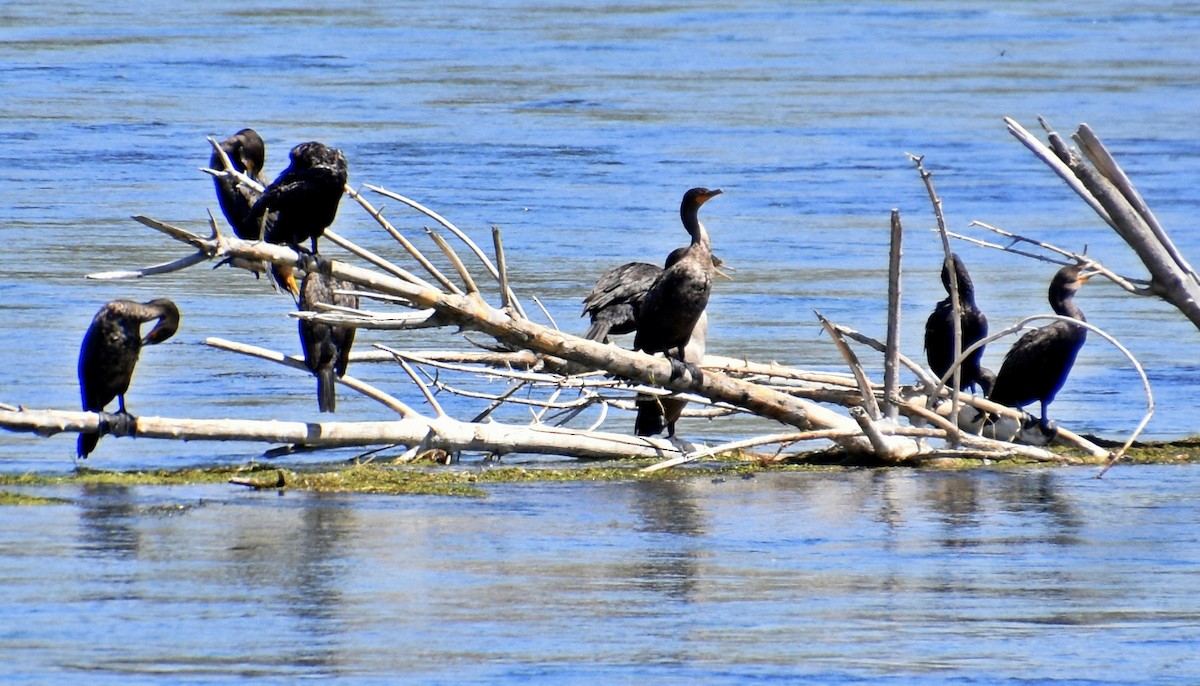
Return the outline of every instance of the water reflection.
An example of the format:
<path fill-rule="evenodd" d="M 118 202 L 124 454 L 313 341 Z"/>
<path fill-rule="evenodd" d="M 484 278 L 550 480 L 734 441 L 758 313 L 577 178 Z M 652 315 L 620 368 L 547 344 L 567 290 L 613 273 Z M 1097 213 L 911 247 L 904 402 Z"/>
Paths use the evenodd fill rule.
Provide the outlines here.
<path fill-rule="evenodd" d="M 668 481 L 636 482 L 631 494 L 630 509 L 639 521 L 636 529 L 646 535 L 647 545 L 641 559 L 631 565 L 628 571 L 630 581 L 649 591 L 677 601 L 688 601 L 695 588 L 698 569 L 697 558 L 707 532 L 704 514 L 687 482 Z"/>
<path fill-rule="evenodd" d="M 80 523 L 80 537 L 79 546 L 84 556 L 100 558 L 132 559 L 138 556 L 141 538 L 138 527 L 139 511 L 133 487 L 118 485 L 89 485 L 81 486 L 79 515 Z"/>
<path fill-rule="evenodd" d="M 345 561 L 356 534 L 357 521 L 353 509 L 340 499 L 311 496 L 301 509 L 286 508 L 287 518 L 272 516 L 262 519 L 240 517 L 234 521 L 238 528 L 229 532 L 227 548 L 233 585 L 253 589 L 259 600 L 272 610 L 295 618 L 294 628 L 302 639 L 279 649 L 288 654 L 287 661 L 310 666 L 334 667 L 338 662 L 337 647 L 344 629 L 342 615 L 344 607 L 342 592 L 349 569 Z"/>

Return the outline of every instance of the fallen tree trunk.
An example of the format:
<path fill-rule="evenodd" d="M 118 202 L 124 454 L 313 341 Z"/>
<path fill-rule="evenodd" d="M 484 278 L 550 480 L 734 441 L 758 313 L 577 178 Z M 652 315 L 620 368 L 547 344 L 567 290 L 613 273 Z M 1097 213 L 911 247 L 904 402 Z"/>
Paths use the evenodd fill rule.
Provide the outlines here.
<path fill-rule="evenodd" d="M 320 448 L 363 446 L 394 444 L 450 451 L 469 450 L 503 455 L 516 452 L 559 455 L 595 459 L 646 458 L 657 459 L 680 451 L 663 440 L 640 438 L 619 434 L 565 430 L 547 426 L 513 426 L 497 423 L 483 424 L 463 422 L 447 417 L 433 418 L 411 417 L 388 421 L 360 422 L 301 422 L 224 419 L 193 419 L 138 416 L 134 435 L 143 438 L 195 441 L 252 441 Z M 7 429 L 47 436 L 62 432 L 97 432 L 100 416 L 93 412 L 20 409 L 15 411 L 0 410 L 0 424 Z"/>

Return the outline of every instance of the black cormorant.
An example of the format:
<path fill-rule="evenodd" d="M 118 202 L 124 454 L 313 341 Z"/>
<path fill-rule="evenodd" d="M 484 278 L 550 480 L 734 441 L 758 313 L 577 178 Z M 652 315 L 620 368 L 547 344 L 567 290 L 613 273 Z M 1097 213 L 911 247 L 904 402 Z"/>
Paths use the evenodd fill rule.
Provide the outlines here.
<path fill-rule="evenodd" d="M 317 391 L 318 405 L 320 412 L 334 412 L 336 408 L 335 372 L 338 378 L 345 375 L 356 330 L 352 327 L 336 326 L 313 321 L 301 320 L 299 324 L 299 333 L 306 365 L 317 378 Z M 318 311 L 316 304 L 329 304 L 355 309 L 359 307 L 359 298 L 354 295 L 338 293 L 334 291 L 350 289 L 349 284 L 333 278 L 329 273 L 328 263 L 317 258 L 315 267 L 307 272 L 300 287 L 299 310 Z"/>
<path fill-rule="evenodd" d="M 583 314 L 590 317 L 591 325 L 584 337 L 595 341 L 608 342 L 610 336 L 631 333 L 637 329 L 638 315 L 642 300 L 654 282 L 663 272 L 665 268 L 642 262 L 632 262 L 612 268 L 602 274 L 589 294 L 585 297 Z M 678 247 L 669 254 L 665 263 L 666 269 L 678 261 L 687 253 L 688 247 Z M 724 263 L 717 257 L 713 255 L 714 273 L 727 279 L 731 278 L 718 268 Z"/>
<path fill-rule="evenodd" d="M 938 303 L 926 322 L 924 343 L 928 364 L 938 378 L 944 377 L 958 355 L 954 348 L 953 331 L 953 307 L 951 301 L 951 276 L 948 263 L 944 262 L 941 271 L 941 280 L 948 296 Z M 953 252 L 951 258 L 956 275 L 959 300 L 961 350 L 986 337 L 988 332 L 987 318 L 976 306 L 972 280 L 961 258 Z M 991 375 L 980 368 L 984 347 L 979 347 L 961 364 L 960 389 L 965 391 L 978 383 L 985 395 L 990 389 Z"/>
<path fill-rule="evenodd" d="M 219 203 L 227 220 L 239 238 L 247 240 L 261 240 L 261 225 L 253 219 L 252 210 L 261 195 L 260 191 L 228 176 L 213 177 Z M 261 183 L 261 175 L 265 162 L 265 144 L 257 132 L 247 127 L 221 142 L 220 146 L 230 160 L 234 169 Z M 210 160 L 210 168 L 224 171 L 224 165 L 219 154 L 215 150 Z"/>
<path fill-rule="evenodd" d="M 262 234 L 268 242 L 289 246 L 299 251 L 308 251 L 300 245 L 306 240 L 311 242 L 311 252 L 316 253 L 318 239 L 335 219 L 348 176 L 347 160 L 341 151 L 314 141 L 299 144 L 290 151 L 290 164 L 263 193 L 253 207 L 251 213 L 252 221 L 262 228 Z M 271 272 L 273 280 L 298 298 L 298 289 L 292 268 L 288 266 L 272 265 Z"/>
<path fill-rule="evenodd" d="M 698 218 L 698 210 L 705 202 L 721 193 L 721 189 L 693 188 L 686 192 L 681 203 L 680 212 L 681 219 L 692 240 L 682 258 L 658 275 L 641 302 L 633 349 L 649 353 L 664 352 L 672 360 L 673 378 L 682 373 L 682 368 L 676 366 L 676 360 L 685 368 L 690 366 L 696 378 L 700 376 L 699 368 L 684 362 L 684 350 L 701 315 L 706 309 L 711 291 L 714 269 L 710 242 L 705 228 Z"/>
<path fill-rule="evenodd" d="M 85 458 L 94 450 L 102 434 L 108 431 L 112 421 L 129 421 L 124 395 L 128 389 L 142 345 L 160 343 L 170 338 L 178 329 L 180 314 L 176 305 L 168 299 L 157 299 L 143 304 L 127 300 L 116 300 L 106 303 L 96 314 L 83 340 L 78 363 L 78 376 L 80 384 L 83 410 L 101 413 L 100 432 L 93 434 L 80 433 L 77 445 L 77 456 Z M 119 400 L 118 417 L 105 416 L 104 409 L 114 398 Z M 140 334 L 141 324 L 156 319 L 156 324 L 143 339 Z"/>
<path fill-rule="evenodd" d="M 347 160 L 340 150 L 315 141 L 298 144 L 290 152 L 290 164 L 264 192 L 253 207 L 252 213 L 255 221 L 263 221 L 268 213 L 272 215 L 266 223 L 265 237 L 268 242 L 298 247 L 306 240 L 311 241 L 312 252 L 317 252 L 317 240 L 335 219 L 348 176 Z"/>
<path fill-rule="evenodd" d="M 1013 346 L 1006 355 L 988 398 L 1002 405 L 1019 408 L 1038 399 L 1041 406 L 1040 425 L 1044 433 L 1053 433 L 1053 425 L 1048 421 L 1047 408 L 1064 384 L 1079 351 L 1088 336 L 1086 328 L 1067 321 L 1058 320 L 1023 335 Z M 1057 272 L 1049 286 L 1049 301 L 1056 314 L 1086 322 L 1084 315 L 1072 298 L 1091 274 L 1084 275 L 1080 266 L 1065 266 Z"/>

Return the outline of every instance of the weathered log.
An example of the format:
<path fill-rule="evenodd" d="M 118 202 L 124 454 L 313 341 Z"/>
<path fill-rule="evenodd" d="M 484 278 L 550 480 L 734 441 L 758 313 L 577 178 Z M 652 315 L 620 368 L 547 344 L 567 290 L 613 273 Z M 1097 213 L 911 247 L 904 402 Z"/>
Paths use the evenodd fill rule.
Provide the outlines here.
<path fill-rule="evenodd" d="M 482 424 L 458 421 L 448 417 L 437 418 L 411 417 L 388 421 L 342 422 L 304 422 L 225 419 L 192 419 L 137 416 L 135 435 L 141 438 L 196 441 L 249 441 L 322 448 L 399 444 L 408 446 L 420 444 L 449 451 L 477 451 L 502 455 L 512 453 L 551 454 L 593 459 L 658 458 L 679 453 L 678 449 L 666 441 L 609 433 L 568 430 L 545 426 L 513 426 L 497 423 Z M 97 432 L 101 415 L 92 412 L 21 409 L 17 411 L 0 410 L 0 425 L 11 431 L 27 432 L 47 436 L 62 432 Z"/>

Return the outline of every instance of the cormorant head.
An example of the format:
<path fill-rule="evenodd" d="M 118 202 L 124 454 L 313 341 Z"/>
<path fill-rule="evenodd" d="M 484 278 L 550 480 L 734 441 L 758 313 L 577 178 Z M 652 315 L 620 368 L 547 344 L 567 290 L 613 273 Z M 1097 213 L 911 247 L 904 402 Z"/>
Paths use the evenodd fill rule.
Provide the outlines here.
<path fill-rule="evenodd" d="M 239 131 L 233 138 L 237 143 L 236 150 L 232 153 L 225 151 L 230 155 L 232 160 L 238 162 L 249 176 L 256 177 L 262 172 L 265 162 L 265 143 L 259 134 L 251 128 L 246 128 Z"/>
<path fill-rule="evenodd" d="M 170 338 L 177 332 L 180 319 L 180 311 L 174 302 L 168 299 L 162 298 L 145 303 L 146 307 L 156 311 L 159 322 L 152 328 L 142 340 L 142 344 L 158 344 Z"/>
<path fill-rule="evenodd" d="M 1068 265 L 1060 269 L 1055 275 L 1049 287 L 1049 298 L 1052 303 L 1057 299 L 1066 299 L 1072 297 L 1087 280 L 1094 276 L 1096 272 L 1085 273 L 1081 265 Z"/>
<path fill-rule="evenodd" d="M 957 280 L 960 285 L 965 281 L 969 281 L 970 278 L 964 263 L 957 253 L 951 253 L 950 257 L 957 277 Z M 941 271 L 941 280 L 947 292 L 950 292 L 950 276 L 949 265 L 944 259 Z"/>
<path fill-rule="evenodd" d="M 715 189 L 711 190 L 703 187 L 696 187 L 687 191 L 683 197 L 683 208 L 698 208 L 712 198 L 723 193 L 722 189 Z"/>
<path fill-rule="evenodd" d="M 345 173 L 348 167 L 346 158 L 340 150 L 316 141 L 311 141 L 295 145 L 290 152 L 291 165 L 293 169 L 301 169 L 321 167 L 327 167 Z"/>

